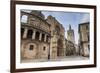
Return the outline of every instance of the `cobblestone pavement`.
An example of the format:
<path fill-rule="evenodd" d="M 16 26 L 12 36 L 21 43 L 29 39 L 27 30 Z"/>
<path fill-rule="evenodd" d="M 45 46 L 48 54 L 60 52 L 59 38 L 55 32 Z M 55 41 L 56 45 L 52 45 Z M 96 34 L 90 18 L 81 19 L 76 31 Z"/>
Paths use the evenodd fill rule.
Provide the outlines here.
<path fill-rule="evenodd" d="M 88 60 L 90 58 L 88 57 L 76 56 L 66 56 L 64 57 L 59 57 L 56 59 L 48 59 L 50 60 L 46 59 L 32 59 L 22 60 L 22 63 L 27 63 L 30 62 L 28 63 L 33 62 L 44 62 L 57 61 L 66 61 L 79 60 Z"/>

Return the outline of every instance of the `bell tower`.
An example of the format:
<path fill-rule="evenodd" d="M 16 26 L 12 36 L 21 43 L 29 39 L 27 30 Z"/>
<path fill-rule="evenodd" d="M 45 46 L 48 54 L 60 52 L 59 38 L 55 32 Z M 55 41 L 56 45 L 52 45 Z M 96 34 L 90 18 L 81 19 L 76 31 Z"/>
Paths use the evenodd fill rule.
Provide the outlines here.
<path fill-rule="evenodd" d="M 71 27 L 70 23 L 69 25 L 69 30 L 67 30 L 67 39 L 73 43 L 75 44 L 75 40 L 74 31 Z"/>

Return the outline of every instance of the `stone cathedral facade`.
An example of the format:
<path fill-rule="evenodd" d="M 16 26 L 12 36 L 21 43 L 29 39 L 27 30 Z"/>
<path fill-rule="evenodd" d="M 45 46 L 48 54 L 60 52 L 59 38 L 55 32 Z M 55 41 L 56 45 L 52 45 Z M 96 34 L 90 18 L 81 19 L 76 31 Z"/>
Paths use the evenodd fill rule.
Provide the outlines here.
<path fill-rule="evenodd" d="M 52 59 L 56 59 L 58 57 L 64 57 L 65 55 L 65 47 L 66 49 L 65 42 L 65 36 L 64 31 L 65 33 L 64 26 L 63 28 L 62 24 L 59 23 L 55 18 L 56 17 L 50 16 L 47 17 L 47 21 L 50 25 L 51 23 L 50 31 L 51 31 L 50 35 L 51 33 L 50 47 L 50 58 Z"/>
<path fill-rule="evenodd" d="M 32 59 L 36 60 L 34 59 L 55 59 L 59 57 L 64 57 L 65 55 L 65 47 L 66 49 L 65 42 L 64 33 L 65 31 L 63 26 L 52 16 L 48 16 L 46 20 L 44 16 L 41 12 L 42 11 L 33 11 L 29 13 L 27 12 L 21 11 L 21 19 L 26 17 L 27 18 L 27 22 L 23 23 L 25 22 L 21 22 L 21 59 L 23 60 Z"/>

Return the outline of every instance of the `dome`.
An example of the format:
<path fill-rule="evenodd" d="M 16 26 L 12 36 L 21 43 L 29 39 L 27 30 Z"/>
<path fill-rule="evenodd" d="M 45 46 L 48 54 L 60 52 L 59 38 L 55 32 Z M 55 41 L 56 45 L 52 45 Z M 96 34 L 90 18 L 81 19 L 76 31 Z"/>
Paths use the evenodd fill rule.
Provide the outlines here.
<path fill-rule="evenodd" d="M 32 12 L 31 10 L 31 14 L 33 14 L 37 16 L 42 18 L 43 20 L 45 18 L 43 14 L 42 15 L 41 11 L 37 11 L 33 10 Z"/>

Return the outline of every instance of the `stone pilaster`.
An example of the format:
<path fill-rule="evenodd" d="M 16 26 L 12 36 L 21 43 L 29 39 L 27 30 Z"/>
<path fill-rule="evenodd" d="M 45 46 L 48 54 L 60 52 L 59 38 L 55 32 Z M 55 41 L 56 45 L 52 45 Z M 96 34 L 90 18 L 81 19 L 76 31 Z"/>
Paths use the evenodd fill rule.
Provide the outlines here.
<path fill-rule="evenodd" d="M 40 33 L 39 38 L 40 42 L 42 38 L 42 33 Z"/>
<path fill-rule="evenodd" d="M 28 29 L 26 27 L 23 35 L 23 38 L 27 38 Z"/>
<path fill-rule="evenodd" d="M 46 42 L 47 36 L 45 33 L 44 42 Z"/>
<path fill-rule="evenodd" d="M 36 30 L 33 30 L 32 39 L 35 39 L 36 34 Z"/>

